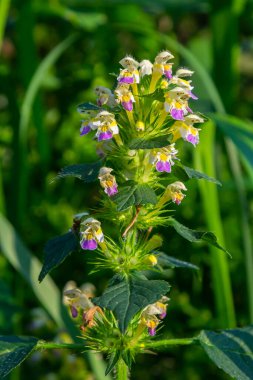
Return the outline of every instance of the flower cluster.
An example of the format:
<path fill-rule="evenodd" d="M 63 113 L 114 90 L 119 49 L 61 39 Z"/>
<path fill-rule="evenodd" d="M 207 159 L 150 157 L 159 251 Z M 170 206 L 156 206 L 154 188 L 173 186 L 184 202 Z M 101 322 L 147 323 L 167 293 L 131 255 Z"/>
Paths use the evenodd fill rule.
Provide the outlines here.
<path fill-rule="evenodd" d="M 80 244 L 82 249 L 92 251 L 99 248 L 103 256 L 101 261 L 104 266 L 109 263 L 107 267 L 126 277 L 133 271 L 159 267 L 159 255 L 154 254 L 154 237 L 149 236 L 152 230 L 162 220 L 165 205 L 169 202 L 179 205 L 185 197 L 186 186 L 180 181 L 175 181 L 176 173 L 175 167 L 180 164 L 180 139 L 189 143 L 196 147 L 199 142 L 199 125 L 205 121 L 201 114 L 193 112 L 191 103 L 198 99 L 194 92 L 191 77 L 194 72 L 184 67 L 173 71 L 173 55 L 168 51 L 162 51 L 155 58 L 153 63 L 148 60 L 137 61 L 129 55 L 119 61 L 121 68 L 118 74 L 114 91 L 102 86 L 96 86 L 95 91 L 97 98 L 96 104 L 85 103 L 77 107 L 82 116 L 80 135 L 83 136 L 93 132 L 93 136 L 97 140 L 102 164 L 96 172 L 96 176 L 105 194 L 103 205 L 113 210 L 119 228 L 124 228 L 121 241 L 114 243 L 108 238 L 104 238 L 99 220 L 90 217 L 80 222 Z M 79 289 L 73 289 L 65 292 L 73 318 L 81 314 L 86 324 L 91 328 L 94 314 L 100 312 Z M 163 296 L 160 300 L 142 310 L 138 323 L 139 328 L 148 329 L 149 336 L 154 336 L 161 320 L 165 318 L 168 298 Z M 138 227 L 140 232 L 152 222 L 145 238 L 140 244 L 138 240 Z M 165 186 L 159 181 L 164 174 L 170 185 Z"/>

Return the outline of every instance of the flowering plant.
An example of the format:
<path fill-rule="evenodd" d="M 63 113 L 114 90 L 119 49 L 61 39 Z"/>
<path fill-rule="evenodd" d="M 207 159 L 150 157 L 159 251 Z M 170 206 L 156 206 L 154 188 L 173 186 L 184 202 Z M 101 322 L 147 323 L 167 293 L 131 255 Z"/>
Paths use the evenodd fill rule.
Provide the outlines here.
<path fill-rule="evenodd" d="M 74 217 L 72 226 L 66 234 L 52 239 L 46 244 L 44 264 L 39 277 L 39 282 L 54 268 L 63 262 L 71 252 L 76 251 L 85 255 L 87 251 L 92 251 L 92 263 L 94 272 L 104 268 L 111 270 L 113 275 L 108 287 L 101 296 L 95 297 L 90 289 L 67 286 L 64 291 L 64 301 L 69 307 L 70 313 L 79 328 L 84 342 L 72 347 L 77 349 L 98 351 L 104 353 L 108 359 L 106 375 L 117 366 L 118 379 L 126 379 L 134 358 L 138 354 L 173 344 L 189 344 L 199 340 L 209 355 L 208 345 L 213 337 L 204 332 L 197 338 L 153 340 L 159 330 L 158 339 L 162 334 L 162 322 L 166 316 L 169 297 L 170 285 L 164 280 L 157 279 L 167 267 L 181 266 L 193 269 L 199 269 L 194 265 L 180 260 L 158 250 L 162 244 L 162 237 L 156 233 L 156 228 L 162 226 L 171 227 L 184 238 L 192 242 L 203 240 L 224 251 L 213 233 L 191 230 L 177 221 L 172 215 L 185 198 L 187 189 L 185 182 L 191 178 L 204 179 L 219 184 L 217 180 L 184 165 L 180 160 L 181 140 L 196 147 L 199 142 L 200 126 L 206 121 L 204 116 L 192 110 L 192 104 L 197 98 L 193 92 L 191 77 L 193 72 L 186 68 L 173 69 L 173 55 L 168 51 L 162 51 L 156 56 L 153 64 L 147 60 L 138 62 L 129 55 L 120 61 L 121 68 L 114 91 L 101 86 L 96 87 L 97 104 L 83 103 L 78 106 L 78 111 L 82 118 L 80 132 L 81 138 L 85 139 L 87 134 L 92 134 L 97 141 L 97 153 L 100 160 L 91 164 L 79 164 L 66 167 L 61 170 L 58 177 L 74 176 L 87 183 L 97 181 L 101 189 L 100 206 L 89 215 L 82 213 Z M 113 236 L 105 235 L 106 222 L 115 225 Z M 35 342 L 31 346 L 30 352 L 34 347 L 51 348 L 45 344 Z"/>

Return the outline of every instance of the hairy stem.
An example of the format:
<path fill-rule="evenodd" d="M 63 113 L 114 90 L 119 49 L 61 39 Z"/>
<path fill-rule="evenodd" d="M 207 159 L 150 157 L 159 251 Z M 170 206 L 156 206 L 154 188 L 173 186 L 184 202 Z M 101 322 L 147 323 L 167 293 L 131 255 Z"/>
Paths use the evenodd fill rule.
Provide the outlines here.
<path fill-rule="evenodd" d="M 128 368 L 124 361 L 121 359 L 120 359 L 117 364 L 117 380 L 127 380 L 129 379 L 128 372 Z"/>
<path fill-rule="evenodd" d="M 130 224 L 128 226 L 122 235 L 123 238 L 126 237 L 127 234 L 132 227 L 135 223 L 138 217 L 140 210 L 141 210 L 141 206 L 137 206 L 136 211 L 136 213 Z"/>
<path fill-rule="evenodd" d="M 83 350 L 84 352 L 85 345 L 83 344 L 75 344 L 57 343 L 51 342 L 39 341 L 35 349 L 37 350 L 42 349 L 68 349 Z"/>
<path fill-rule="evenodd" d="M 153 341 L 145 344 L 144 348 L 155 349 L 160 350 L 158 349 L 163 350 L 170 346 L 179 345 L 189 345 L 197 342 L 197 339 L 193 337 L 194 338 L 186 338 L 172 339 L 168 339 L 156 341 Z"/>

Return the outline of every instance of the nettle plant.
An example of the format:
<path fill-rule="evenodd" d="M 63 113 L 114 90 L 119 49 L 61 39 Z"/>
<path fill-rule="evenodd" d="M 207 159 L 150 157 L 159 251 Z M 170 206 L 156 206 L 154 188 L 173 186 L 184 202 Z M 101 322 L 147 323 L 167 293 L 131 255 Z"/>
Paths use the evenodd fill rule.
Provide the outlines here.
<path fill-rule="evenodd" d="M 114 91 L 101 86 L 96 87 L 97 104 L 85 103 L 77 106 L 82 118 L 80 134 L 84 140 L 87 134 L 92 134 L 97 141 L 98 162 L 90 164 L 79 164 L 66 167 L 59 173 L 58 178 L 74 176 L 87 183 L 97 181 L 101 196 L 98 208 L 89 215 L 83 213 L 75 216 L 70 230 L 64 235 L 52 239 L 46 244 L 44 264 L 39 277 L 39 282 L 74 251 L 85 255 L 87 251 L 92 251 L 92 272 L 108 268 L 113 274 L 107 288 L 101 296 L 94 298 L 85 289 L 67 288 L 64 292 L 64 298 L 69 307 L 71 317 L 78 327 L 83 341 L 71 344 L 49 343 L 34 338 L 20 337 L 1 337 L 1 347 L 6 348 L 0 359 L 0 372 L 4 377 L 31 352 L 37 349 L 62 348 L 71 348 L 82 351 L 90 350 L 103 353 L 108 361 L 106 375 L 113 370 L 119 379 L 127 379 L 130 375 L 130 370 L 136 355 L 150 351 L 163 350 L 172 345 L 200 343 L 211 359 L 233 377 L 240 379 L 253 379 L 249 374 L 246 359 L 247 347 L 238 342 L 241 329 L 244 334 L 249 334 L 249 328 L 216 332 L 202 331 L 196 338 L 164 339 L 162 326 L 169 300 L 170 285 L 164 280 L 156 279 L 163 276 L 163 269 L 170 267 L 182 267 L 197 270 L 197 266 L 161 252 L 162 238 L 156 231 L 161 226 L 171 227 L 184 238 L 192 242 L 203 240 L 224 251 L 213 233 L 192 230 L 179 223 L 173 216 L 186 195 L 187 188 L 185 182 L 192 178 L 208 180 L 220 184 L 216 180 L 183 165 L 180 159 L 179 139 L 195 147 L 199 142 L 199 128 L 206 118 L 191 109 L 189 103 L 197 100 L 190 78 L 194 72 L 184 67 L 173 71 L 173 55 L 168 51 L 162 51 L 156 56 L 153 64 L 147 60 L 139 62 L 128 55 L 120 61 L 121 67 Z M 103 233 L 106 223 L 113 225 L 112 237 Z"/>

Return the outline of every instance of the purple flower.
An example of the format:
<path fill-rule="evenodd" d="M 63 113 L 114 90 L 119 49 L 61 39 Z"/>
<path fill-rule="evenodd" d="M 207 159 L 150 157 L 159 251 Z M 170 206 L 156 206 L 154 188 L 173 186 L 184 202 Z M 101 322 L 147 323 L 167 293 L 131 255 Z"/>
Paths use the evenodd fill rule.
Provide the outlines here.
<path fill-rule="evenodd" d="M 168 79 L 172 79 L 172 70 L 164 70 L 164 74 Z"/>
<path fill-rule="evenodd" d="M 188 134 L 186 138 L 186 140 L 195 146 L 196 145 L 199 143 L 199 136 L 197 135 Z"/>
<path fill-rule="evenodd" d="M 122 102 L 122 105 L 124 109 L 128 111 L 132 111 L 133 109 L 133 103 L 130 99 L 128 102 Z"/>
<path fill-rule="evenodd" d="M 150 336 L 155 336 L 156 332 L 156 329 L 154 328 L 148 328 L 148 332 Z"/>
<path fill-rule="evenodd" d="M 82 124 L 81 127 L 80 132 L 80 136 L 88 134 L 91 130 L 90 126 L 88 125 L 90 124 Z"/>
<path fill-rule="evenodd" d="M 97 242 L 94 238 L 90 239 L 86 238 L 88 239 L 83 238 L 80 243 L 82 249 L 87 250 L 95 250 L 97 247 Z"/>
<path fill-rule="evenodd" d="M 72 317 L 75 318 L 78 316 L 78 311 L 75 306 L 71 305 L 70 308 Z"/>
<path fill-rule="evenodd" d="M 193 100 L 198 100 L 198 97 L 190 91 L 188 92 L 190 93 L 188 93 Z"/>
<path fill-rule="evenodd" d="M 176 120 L 184 120 L 184 111 L 182 109 L 172 108 L 170 113 L 171 113 L 172 118 Z"/>
<path fill-rule="evenodd" d="M 167 314 L 165 310 L 164 312 L 162 312 L 159 316 L 160 319 L 164 319 L 165 318 Z"/>
<path fill-rule="evenodd" d="M 160 172 L 166 172 L 170 173 L 171 171 L 171 166 L 170 162 L 166 161 L 158 161 L 156 164 L 156 170 Z"/>
<path fill-rule="evenodd" d="M 112 196 L 116 194 L 117 192 L 118 194 L 118 190 L 116 182 L 113 186 L 105 188 L 106 195 L 107 194 L 109 195 L 107 196 Z"/>
<path fill-rule="evenodd" d="M 113 137 L 113 133 L 108 130 L 107 131 L 101 132 L 98 134 L 98 141 L 108 140 L 112 138 Z"/>
<path fill-rule="evenodd" d="M 134 78 L 129 76 L 125 76 L 127 77 L 122 77 L 119 79 L 119 83 L 128 84 L 133 84 L 134 82 Z"/>

